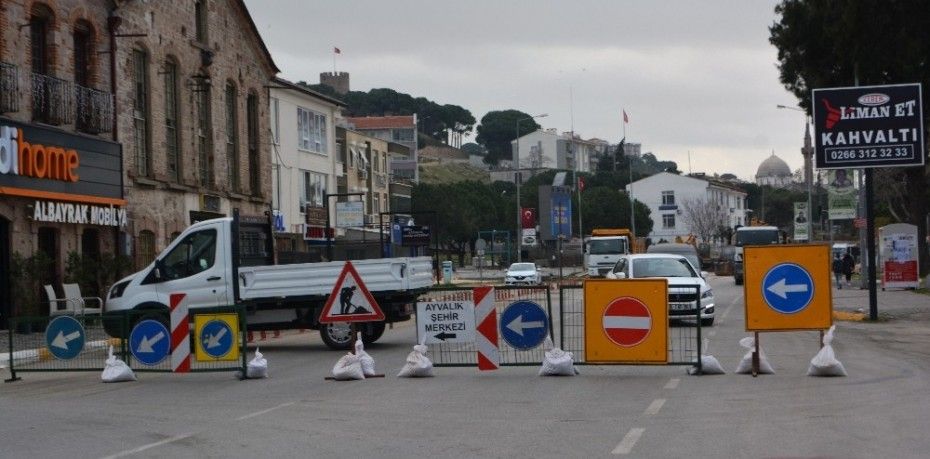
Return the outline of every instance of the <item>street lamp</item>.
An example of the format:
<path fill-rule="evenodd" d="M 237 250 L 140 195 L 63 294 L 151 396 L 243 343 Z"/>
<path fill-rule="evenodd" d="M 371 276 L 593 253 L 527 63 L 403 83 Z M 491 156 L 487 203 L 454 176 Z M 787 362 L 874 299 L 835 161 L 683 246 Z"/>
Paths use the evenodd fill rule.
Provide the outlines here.
<path fill-rule="evenodd" d="M 811 144 L 810 125 L 810 116 L 808 116 L 806 111 L 798 107 L 794 107 L 778 104 L 775 108 L 782 109 L 786 109 L 801 112 L 805 114 L 805 132 L 804 147 L 801 149 L 805 159 L 805 179 L 808 197 L 807 202 L 807 210 L 808 214 L 807 223 L 807 242 L 812 244 L 813 240 L 812 221 L 813 221 L 812 206 L 812 198 L 813 152 L 813 148 Z"/>
<path fill-rule="evenodd" d="M 522 241 L 522 226 L 521 222 L 522 212 L 520 200 L 520 191 L 522 176 L 519 166 L 519 145 L 520 131 L 519 126 L 522 121 L 531 120 L 537 118 L 548 117 L 547 113 L 516 119 L 516 133 L 514 151 L 514 177 L 516 185 L 516 202 L 517 206 L 516 213 L 517 217 L 516 222 L 517 223 L 515 237 L 517 257 L 517 263 L 522 261 L 521 245 Z"/>

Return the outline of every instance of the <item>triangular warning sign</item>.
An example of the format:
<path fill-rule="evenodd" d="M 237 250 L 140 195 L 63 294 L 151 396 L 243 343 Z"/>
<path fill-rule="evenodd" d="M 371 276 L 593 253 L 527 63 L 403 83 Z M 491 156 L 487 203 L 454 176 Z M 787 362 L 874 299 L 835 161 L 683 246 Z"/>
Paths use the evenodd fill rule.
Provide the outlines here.
<path fill-rule="evenodd" d="M 319 323 L 385 321 L 385 316 L 376 301 L 362 281 L 358 273 L 350 261 L 346 262 L 322 311 L 319 319 Z"/>

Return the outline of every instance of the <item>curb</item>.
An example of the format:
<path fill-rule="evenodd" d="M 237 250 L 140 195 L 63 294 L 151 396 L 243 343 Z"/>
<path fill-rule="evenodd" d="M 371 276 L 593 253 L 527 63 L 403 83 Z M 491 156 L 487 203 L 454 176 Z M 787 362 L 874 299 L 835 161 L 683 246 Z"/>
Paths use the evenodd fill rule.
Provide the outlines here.
<path fill-rule="evenodd" d="M 12 352 L 13 363 L 17 365 L 48 361 L 54 359 L 54 357 L 46 346 L 42 348 L 25 350 Z M 109 339 L 87 342 L 81 352 L 105 349 L 111 346 L 119 346 L 122 340 L 118 338 L 109 338 Z M 10 360 L 10 352 L 0 354 L 0 369 L 8 368 Z"/>

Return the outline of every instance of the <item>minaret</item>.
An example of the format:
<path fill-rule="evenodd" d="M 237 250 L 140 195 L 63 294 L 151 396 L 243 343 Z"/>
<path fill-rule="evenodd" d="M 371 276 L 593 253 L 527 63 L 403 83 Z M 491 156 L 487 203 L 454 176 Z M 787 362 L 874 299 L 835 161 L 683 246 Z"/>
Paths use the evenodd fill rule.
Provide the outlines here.
<path fill-rule="evenodd" d="M 812 186 L 813 176 L 812 157 L 813 153 L 812 140 L 810 132 L 810 125 L 805 122 L 805 127 L 804 146 L 801 150 L 802 155 L 804 158 L 804 175 L 807 188 L 809 191 Z"/>

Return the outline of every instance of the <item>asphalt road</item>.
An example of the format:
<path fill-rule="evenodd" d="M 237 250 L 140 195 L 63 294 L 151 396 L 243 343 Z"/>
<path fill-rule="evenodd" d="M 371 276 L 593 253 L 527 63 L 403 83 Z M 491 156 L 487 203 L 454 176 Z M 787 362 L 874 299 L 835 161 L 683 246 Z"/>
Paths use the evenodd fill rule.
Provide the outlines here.
<path fill-rule="evenodd" d="M 513 367 L 482 373 L 473 368 L 437 368 L 433 379 L 400 379 L 395 377 L 416 338 L 413 322 L 401 324 L 367 349 L 387 378 L 348 382 L 324 381 L 341 354 L 327 350 L 313 331 L 258 343 L 269 362 L 270 379 L 238 381 L 229 373 L 176 375 L 140 373 L 138 383 L 102 384 L 97 373 L 24 373 L 22 381 L 0 385 L 0 457 L 87 458 L 114 457 L 489 457 L 774 457 L 926 457 L 930 448 L 927 431 L 930 406 L 928 368 L 928 319 L 907 319 L 876 323 L 838 322 L 835 350 L 851 376 L 844 378 L 812 378 L 805 375 L 809 360 L 819 350 L 816 332 L 768 333 L 760 340 L 777 374 L 754 378 L 746 375 L 688 376 L 683 367 L 643 366 L 583 366 L 579 377 L 540 378 L 535 367 Z M 742 292 L 729 278 L 713 278 L 718 310 L 715 326 L 705 330 L 707 348 L 730 373 L 745 352 L 737 343 L 744 335 Z"/>

